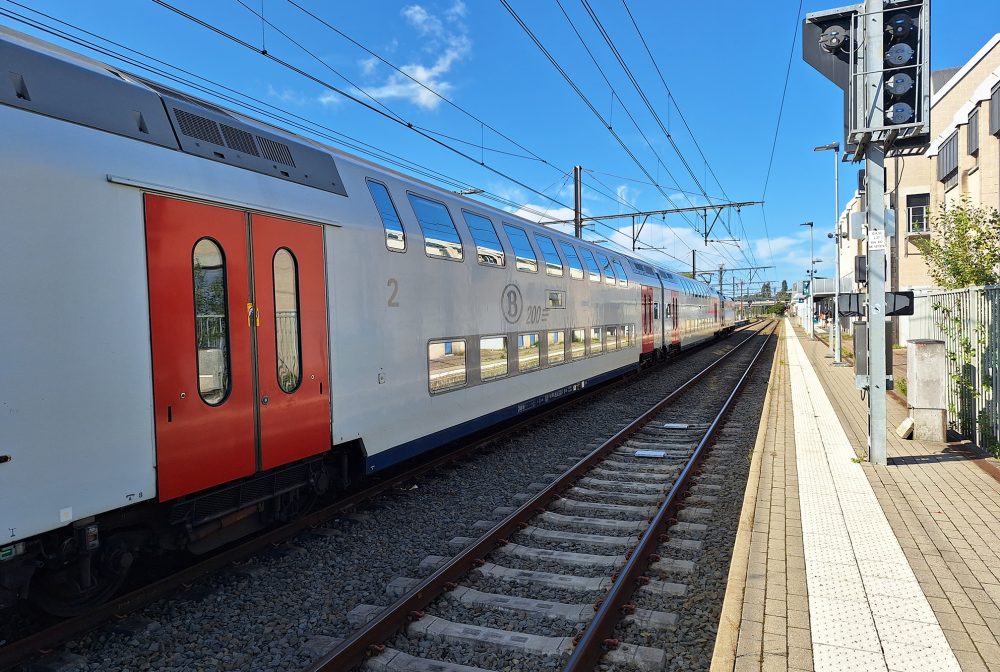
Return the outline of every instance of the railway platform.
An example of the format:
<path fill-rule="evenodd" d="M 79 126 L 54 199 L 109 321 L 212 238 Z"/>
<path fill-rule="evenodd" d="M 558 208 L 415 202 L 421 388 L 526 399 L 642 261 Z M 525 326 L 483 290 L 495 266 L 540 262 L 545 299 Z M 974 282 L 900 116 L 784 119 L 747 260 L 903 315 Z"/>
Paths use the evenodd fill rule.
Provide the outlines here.
<path fill-rule="evenodd" d="M 825 345 L 808 337 L 786 320 L 775 360 L 762 423 L 755 448 L 711 670 L 715 671 L 799 670 L 1000 671 L 1000 473 L 994 461 L 982 459 L 960 445 L 901 440 L 890 430 L 887 467 L 876 467 L 862 461 L 867 442 L 867 405 L 854 386 L 853 367 L 832 367 Z M 888 401 L 889 428 L 897 427 L 907 410 L 891 397 Z"/>

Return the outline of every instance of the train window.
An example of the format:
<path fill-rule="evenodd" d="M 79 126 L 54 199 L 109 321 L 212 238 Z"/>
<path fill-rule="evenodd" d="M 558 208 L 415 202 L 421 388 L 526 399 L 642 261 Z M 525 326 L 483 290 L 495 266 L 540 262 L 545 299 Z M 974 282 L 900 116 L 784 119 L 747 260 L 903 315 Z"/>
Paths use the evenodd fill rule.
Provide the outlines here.
<path fill-rule="evenodd" d="M 570 355 L 570 359 L 577 359 L 584 358 L 586 354 L 586 329 L 578 328 L 572 330 L 571 334 Z"/>
<path fill-rule="evenodd" d="M 466 382 L 466 342 L 462 338 L 452 340 L 439 340 L 428 342 L 428 359 L 429 389 L 432 394 L 464 386 Z"/>
<path fill-rule="evenodd" d="M 615 326 L 607 326 L 605 329 L 605 337 L 606 349 L 610 351 L 618 349 L 619 345 L 617 340 L 618 332 L 618 328 Z"/>
<path fill-rule="evenodd" d="M 466 211 L 462 211 L 465 221 L 469 228 L 476 245 L 478 262 L 481 264 L 501 267 L 505 266 L 505 254 L 493 224 L 491 220 L 483 216 Z"/>
<path fill-rule="evenodd" d="M 480 357 L 481 379 L 486 380 L 507 376 L 508 370 L 508 352 L 506 335 L 480 338 Z"/>
<path fill-rule="evenodd" d="M 425 242 L 425 251 L 428 256 L 437 257 L 458 261 L 462 261 L 464 255 L 461 240 L 447 207 L 441 202 L 433 201 L 409 192 L 408 196 L 412 207 L 423 231 Z"/>
<path fill-rule="evenodd" d="M 582 280 L 584 277 L 583 267 L 575 249 L 568 243 L 564 241 L 560 241 L 560 245 L 562 249 L 570 268 L 570 277 L 573 279 Z"/>
<path fill-rule="evenodd" d="M 381 218 L 385 231 L 387 248 L 392 251 L 404 252 L 406 245 L 404 229 L 386 186 L 379 182 L 368 179 L 367 184 Z"/>
<path fill-rule="evenodd" d="M 612 285 L 616 285 L 616 277 L 609 258 L 605 254 L 598 253 L 597 255 L 601 265 L 606 284 Z"/>
<path fill-rule="evenodd" d="M 535 234 L 535 239 L 538 246 L 542 253 L 546 266 L 546 274 L 559 277 L 563 276 L 563 268 L 562 261 L 551 238 L 539 234 Z"/>
<path fill-rule="evenodd" d="M 635 325 L 629 324 L 623 326 L 624 336 L 624 347 L 631 347 L 634 343 L 634 333 Z"/>
<path fill-rule="evenodd" d="M 503 225 L 515 254 L 516 265 L 517 271 L 533 272 L 537 272 L 538 268 L 536 255 L 524 230 L 518 227 L 505 223 Z"/>
<path fill-rule="evenodd" d="M 590 329 L 590 336 L 589 343 L 591 355 L 600 354 L 602 351 L 602 331 L 600 327 L 594 327 Z"/>
<path fill-rule="evenodd" d="M 586 248 L 581 248 L 582 255 L 589 271 L 589 277 L 592 282 L 601 282 L 600 270 L 594 257 L 590 250 Z"/>
<path fill-rule="evenodd" d="M 518 371 L 524 371 L 534 369 L 539 367 L 540 363 L 539 346 L 539 333 L 526 333 L 518 335 Z"/>
<path fill-rule="evenodd" d="M 286 393 L 290 393 L 297 389 L 301 382 L 301 369 L 300 354 L 301 350 L 297 263 L 292 253 L 286 248 L 279 248 L 273 258 L 273 272 L 275 319 L 277 379 L 280 388 Z"/>
<path fill-rule="evenodd" d="M 614 259 L 613 262 L 618 278 L 618 285 L 624 287 L 628 287 L 628 280 L 623 267 L 620 262 L 616 259 Z"/>
<path fill-rule="evenodd" d="M 562 291 L 552 290 L 547 291 L 547 308 L 552 309 L 564 309 L 566 306 L 566 293 Z"/>
<path fill-rule="evenodd" d="M 565 331 L 552 331 L 548 332 L 548 336 L 547 343 L 548 347 L 547 352 L 547 360 L 550 365 L 561 363 L 565 361 Z"/>
<path fill-rule="evenodd" d="M 659 320 L 659 303 L 654 301 L 653 308 L 653 314 L 654 320 Z M 669 304 L 665 305 L 665 317 L 670 317 Z"/>
<path fill-rule="evenodd" d="M 202 401 L 214 407 L 224 402 L 230 390 L 230 357 L 229 353 L 227 284 L 225 260 L 222 250 L 216 242 L 208 238 L 202 238 L 194 245 L 192 262 L 197 360 L 198 388 Z"/>

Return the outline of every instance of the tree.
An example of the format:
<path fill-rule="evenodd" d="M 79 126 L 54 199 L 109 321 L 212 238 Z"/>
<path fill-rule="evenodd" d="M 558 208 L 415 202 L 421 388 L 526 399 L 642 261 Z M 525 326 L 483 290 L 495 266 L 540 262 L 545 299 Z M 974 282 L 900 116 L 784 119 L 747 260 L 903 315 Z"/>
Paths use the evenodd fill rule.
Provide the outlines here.
<path fill-rule="evenodd" d="M 788 285 L 787 280 L 782 280 L 781 285 L 781 293 L 785 294 L 788 293 Z"/>
<path fill-rule="evenodd" d="M 766 282 L 762 285 L 760 293 L 762 297 L 766 299 L 772 297 L 772 291 L 770 282 Z"/>
<path fill-rule="evenodd" d="M 787 280 L 782 280 L 781 285 L 781 290 L 777 294 L 775 298 L 780 301 L 788 302 L 791 298 L 790 292 L 788 290 L 788 285 Z"/>
<path fill-rule="evenodd" d="M 913 243 L 926 258 L 931 276 L 942 288 L 951 289 L 1000 283 L 1000 213 L 992 209 L 973 206 L 967 197 L 963 196 L 959 202 L 950 206 L 946 205 L 931 215 L 931 238 L 917 238 Z"/>

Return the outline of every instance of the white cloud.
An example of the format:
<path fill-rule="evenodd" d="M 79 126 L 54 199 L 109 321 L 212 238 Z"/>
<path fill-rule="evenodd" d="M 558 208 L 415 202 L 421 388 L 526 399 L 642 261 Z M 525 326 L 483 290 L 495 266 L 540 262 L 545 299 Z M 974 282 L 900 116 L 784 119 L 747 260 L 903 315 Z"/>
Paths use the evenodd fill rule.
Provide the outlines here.
<path fill-rule="evenodd" d="M 305 104 L 309 100 L 308 96 L 300 91 L 294 89 L 286 88 L 279 90 L 269 84 L 267 88 L 267 95 L 272 98 L 284 104 L 300 106 Z"/>
<path fill-rule="evenodd" d="M 318 96 L 317 100 L 323 105 L 329 107 L 335 107 L 341 105 L 343 101 L 343 97 L 331 91 L 326 91 Z"/>
<path fill-rule="evenodd" d="M 361 71 L 363 75 L 372 75 L 380 62 L 378 58 L 374 56 L 358 61 Z"/>
<path fill-rule="evenodd" d="M 381 83 L 365 87 L 368 94 L 380 100 L 403 99 L 425 110 L 435 110 L 440 104 L 442 99 L 424 87 L 432 89 L 442 96 L 447 97 L 455 87 L 446 77 L 454 67 L 471 53 L 472 43 L 467 34 L 467 28 L 461 20 L 467 13 L 466 5 L 459 0 L 444 12 L 444 21 L 421 5 L 409 5 L 401 10 L 402 15 L 424 40 L 425 50 L 433 56 L 430 63 L 410 63 L 399 67 L 404 74 L 393 72 Z M 362 60 L 362 72 L 366 75 L 374 74 L 374 64 L 370 67 Z"/>

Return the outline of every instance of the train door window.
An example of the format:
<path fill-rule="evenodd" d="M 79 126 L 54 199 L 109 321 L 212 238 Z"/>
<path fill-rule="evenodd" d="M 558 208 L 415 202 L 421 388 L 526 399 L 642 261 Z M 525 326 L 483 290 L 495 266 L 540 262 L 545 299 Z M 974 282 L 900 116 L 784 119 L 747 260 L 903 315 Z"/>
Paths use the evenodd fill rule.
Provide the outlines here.
<path fill-rule="evenodd" d="M 538 368 L 540 366 L 539 343 L 539 333 L 525 333 L 518 335 L 518 371 L 524 371 Z"/>
<path fill-rule="evenodd" d="M 617 274 L 618 278 L 618 285 L 624 287 L 628 287 L 628 280 L 624 269 L 621 263 L 617 259 L 613 259 L 613 264 Z"/>
<path fill-rule="evenodd" d="M 486 217 L 463 210 L 463 216 L 475 242 L 479 264 L 505 267 L 505 254 L 492 221 Z"/>
<path fill-rule="evenodd" d="M 547 308 L 552 309 L 564 309 L 566 306 L 566 292 L 555 290 L 547 290 Z"/>
<path fill-rule="evenodd" d="M 616 277 L 609 258 L 605 254 L 598 253 L 597 255 L 602 268 L 606 284 L 612 285 L 616 285 Z"/>
<path fill-rule="evenodd" d="M 619 346 L 617 338 L 618 336 L 618 326 L 607 326 L 605 329 L 605 338 L 606 348 L 608 351 L 617 350 Z"/>
<path fill-rule="evenodd" d="M 508 349 L 506 335 L 480 338 L 480 358 L 481 380 L 487 380 L 503 377 L 508 374 Z"/>
<path fill-rule="evenodd" d="M 273 259 L 273 286 L 275 306 L 276 364 L 278 386 L 286 393 L 294 392 L 300 386 L 302 369 L 300 358 L 301 347 L 298 286 L 298 268 L 294 255 L 286 248 L 279 248 L 275 253 Z"/>
<path fill-rule="evenodd" d="M 516 265 L 517 271 L 522 271 L 535 273 L 538 269 L 538 265 L 537 258 L 524 229 L 505 223 L 503 225 L 515 254 Z"/>
<path fill-rule="evenodd" d="M 572 279 L 581 280 L 585 277 L 583 267 L 575 249 L 568 243 L 564 241 L 560 241 L 560 246 L 570 268 L 570 276 Z"/>
<path fill-rule="evenodd" d="M 428 358 L 429 390 L 433 394 L 461 387 L 466 384 L 466 344 L 464 339 L 454 339 L 450 340 L 436 340 L 428 343 Z"/>
<path fill-rule="evenodd" d="M 386 186 L 379 182 L 368 179 L 367 185 L 375 203 L 384 227 L 386 238 L 386 246 L 390 251 L 404 252 L 406 247 L 405 232 L 402 224 Z"/>
<path fill-rule="evenodd" d="M 194 246 L 192 264 L 199 393 L 203 401 L 210 406 L 216 406 L 224 402 L 230 389 L 229 319 L 227 307 L 227 284 L 225 260 L 222 250 L 216 242 L 208 238 L 201 238 Z"/>
<path fill-rule="evenodd" d="M 547 360 L 550 365 L 559 364 L 565 361 L 565 332 L 560 330 L 558 331 L 549 331 L 547 342 Z"/>
<path fill-rule="evenodd" d="M 590 329 L 590 340 L 589 338 L 590 354 L 593 355 L 600 354 L 602 351 L 602 329 L 599 327 L 594 327 Z"/>
<path fill-rule="evenodd" d="M 627 325 L 623 325 L 622 329 L 624 336 L 624 347 L 631 347 L 633 344 L 633 325 L 629 324 Z"/>
<path fill-rule="evenodd" d="M 570 359 L 580 359 L 586 357 L 586 329 L 578 328 L 572 330 L 571 334 L 570 355 Z"/>
<path fill-rule="evenodd" d="M 408 194 L 411 205 L 424 234 L 425 242 L 425 252 L 428 256 L 442 258 L 462 262 L 464 254 L 460 237 L 446 205 L 414 194 Z"/>
<path fill-rule="evenodd" d="M 659 303 L 654 301 L 653 308 L 654 320 L 659 320 Z M 665 315 L 664 313 L 665 318 L 670 318 L 670 307 L 668 303 L 665 306 Z"/>
<path fill-rule="evenodd" d="M 601 281 L 600 270 L 592 253 L 588 248 L 581 248 L 582 255 L 589 271 L 589 277 L 590 281 L 599 283 Z"/>
<path fill-rule="evenodd" d="M 546 274 L 559 277 L 563 276 L 563 266 L 562 261 L 551 238 L 539 234 L 535 234 L 535 239 L 538 246 L 542 253 L 546 266 Z"/>

